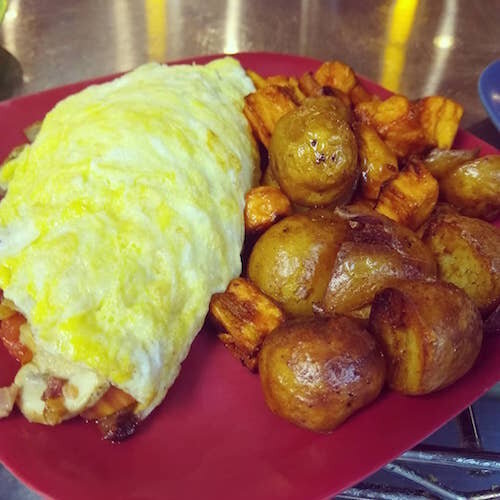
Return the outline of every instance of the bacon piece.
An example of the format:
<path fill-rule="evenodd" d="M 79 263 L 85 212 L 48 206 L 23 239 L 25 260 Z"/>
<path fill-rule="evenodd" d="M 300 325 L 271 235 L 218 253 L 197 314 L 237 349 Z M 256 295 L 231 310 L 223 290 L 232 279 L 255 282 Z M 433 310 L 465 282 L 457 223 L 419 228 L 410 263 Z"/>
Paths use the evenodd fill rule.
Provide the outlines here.
<path fill-rule="evenodd" d="M 4 418 L 9 416 L 13 408 L 14 404 L 16 400 L 19 389 L 14 383 L 11 386 L 5 387 L 0 388 L 0 418 Z"/>
<path fill-rule="evenodd" d="M 94 421 L 98 426 L 104 438 L 111 441 L 116 442 L 122 441 L 134 433 L 139 421 L 134 412 L 137 402 L 133 397 L 116 387 L 111 386 L 95 405 L 84 412 L 80 415 L 87 421 Z"/>
<path fill-rule="evenodd" d="M 22 325 L 26 323 L 26 320 L 22 314 L 16 312 L 11 316 L 2 320 L 0 326 L 0 337 L 3 343 L 10 355 L 22 364 L 30 362 L 33 356 L 31 350 L 20 341 L 20 329 Z"/>
<path fill-rule="evenodd" d="M 134 434 L 139 423 L 138 417 L 133 413 L 132 409 L 124 409 L 101 419 L 96 422 L 101 432 L 104 439 L 114 442 L 120 442 Z"/>

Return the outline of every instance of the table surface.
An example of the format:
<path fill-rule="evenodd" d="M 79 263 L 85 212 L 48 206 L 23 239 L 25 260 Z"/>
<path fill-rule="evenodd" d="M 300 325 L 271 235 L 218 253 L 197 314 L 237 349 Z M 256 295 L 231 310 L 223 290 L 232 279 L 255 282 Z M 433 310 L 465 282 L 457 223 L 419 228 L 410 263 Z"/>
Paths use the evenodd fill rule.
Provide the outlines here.
<path fill-rule="evenodd" d="M 270 51 L 305 55 L 321 59 L 339 59 L 348 63 L 359 73 L 391 90 L 416 98 L 424 95 L 442 94 L 461 102 L 465 109 L 462 126 L 499 147 L 499 136 L 481 105 L 477 91 L 477 81 L 482 70 L 500 55 L 498 28 L 500 20 L 500 0 L 471 1 L 467 0 L 371 0 L 367 1 L 341 0 L 206 0 L 202 3 L 191 0 L 77 0 L 11 0 L 0 31 L 0 99 L 35 92 L 59 85 L 127 70 L 149 60 L 165 61 L 212 53 L 251 51 Z M 7 473 L 0 465 L 0 498 L 25 499 L 37 497 Z"/>

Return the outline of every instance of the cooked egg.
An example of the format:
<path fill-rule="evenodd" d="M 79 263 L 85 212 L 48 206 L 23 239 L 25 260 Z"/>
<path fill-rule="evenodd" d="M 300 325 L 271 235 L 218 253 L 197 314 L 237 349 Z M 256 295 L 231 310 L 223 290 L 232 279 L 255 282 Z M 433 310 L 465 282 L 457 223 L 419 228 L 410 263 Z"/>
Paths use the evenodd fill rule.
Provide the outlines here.
<path fill-rule="evenodd" d="M 237 60 L 227 57 L 204 65 L 164 66 L 152 62 L 108 83 L 92 86 L 60 102 L 46 116 L 36 140 L 0 170 L 0 186 L 8 191 L 0 206 L 0 287 L 5 295 L 28 320 L 35 350 L 33 361 L 22 369 L 16 381 L 20 386 L 49 373 L 79 380 L 78 369 L 82 370 L 84 398 L 93 401 L 109 382 L 133 396 L 139 403 L 137 413 L 143 418 L 159 403 L 174 380 L 194 338 L 202 326 L 212 293 L 223 291 L 231 279 L 241 274 L 240 254 L 244 233 L 243 213 L 245 192 L 251 187 L 258 156 L 254 142 L 242 112 L 244 96 L 255 89 Z M 76 401 L 72 410 L 79 411 L 83 400 Z M 37 402 L 41 388 L 32 386 Z M 35 413 L 44 410 L 33 405 L 30 411 Z"/>

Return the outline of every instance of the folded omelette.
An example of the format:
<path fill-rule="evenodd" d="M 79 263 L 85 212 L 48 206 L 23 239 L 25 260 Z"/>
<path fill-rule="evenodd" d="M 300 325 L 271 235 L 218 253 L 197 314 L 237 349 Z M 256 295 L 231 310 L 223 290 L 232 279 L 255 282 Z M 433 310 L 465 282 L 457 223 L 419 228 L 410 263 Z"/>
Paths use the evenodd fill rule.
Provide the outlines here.
<path fill-rule="evenodd" d="M 166 66 L 151 62 L 109 83 L 92 86 L 58 103 L 46 116 L 35 141 L 0 170 L 0 185 L 7 192 L 0 204 L 0 287 L 3 291 L 3 306 L 19 312 L 27 321 L 21 326 L 20 341 L 32 351 L 33 359 L 22 366 L 15 379 L 18 406 L 29 420 L 42 423 L 58 423 L 46 413 L 54 380 L 62 381 L 63 409 L 60 420 L 75 416 L 95 404 L 112 385 L 135 399 L 134 413 L 142 420 L 162 401 L 206 316 L 211 295 L 224 290 L 231 279 L 241 273 L 240 253 L 244 235 L 244 195 L 251 186 L 258 154 L 243 112 L 243 98 L 255 88 L 236 59 L 223 58 L 203 66 L 191 65 Z"/>

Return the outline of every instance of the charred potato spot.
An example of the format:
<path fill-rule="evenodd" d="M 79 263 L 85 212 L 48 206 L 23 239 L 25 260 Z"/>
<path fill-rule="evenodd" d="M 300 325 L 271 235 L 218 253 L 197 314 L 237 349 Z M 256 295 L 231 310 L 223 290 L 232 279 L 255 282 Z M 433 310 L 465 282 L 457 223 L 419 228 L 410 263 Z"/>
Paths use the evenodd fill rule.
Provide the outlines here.
<path fill-rule="evenodd" d="M 297 214 L 288 217 L 275 224 L 262 235 L 255 245 L 250 256 L 248 268 L 248 277 L 266 294 L 277 302 L 287 312 L 294 315 L 312 315 L 313 304 L 320 301 L 326 288 L 334 260 L 341 241 L 344 239 L 347 229 L 346 223 L 342 221 L 311 217 L 306 214 Z"/>
<path fill-rule="evenodd" d="M 266 339 L 259 357 L 259 371 L 265 399 L 270 409 L 282 417 L 302 427 L 321 432 L 330 432 L 348 418 L 353 412 L 375 400 L 384 385 L 385 371 L 385 362 L 374 340 L 367 331 L 359 327 L 355 321 L 342 317 L 324 319 L 304 319 L 287 322 L 273 332 Z"/>
<path fill-rule="evenodd" d="M 286 114 L 279 120 L 271 137 L 269 153 L 270 157 L 270 167 L 281 188 L 294 203 L 307 206 L 323 206 L 342 203 L 348 201 L 352 195 L 356 185 L 359 173 L 356 142 L 348 121 L 350 119 L 349 110 L 340 100 L 333 97 L 322 97 L 318 98 L 307 98 L 300 107 Z"/>
<path fill-rule="evenodd" d="M 390 387 L 400 392 L 411 395 L 426 394 L 443 388 L 454 382 L 469 370 L 478 356 L 482 341 L 482 322 L 478 310 L 466 294 L 453 285 L 440 282 L 403 281 L 378 293 L 372 305 L 369 323 L 369 328 L 381 345 L 388 363 L 388 382 Z"/>

